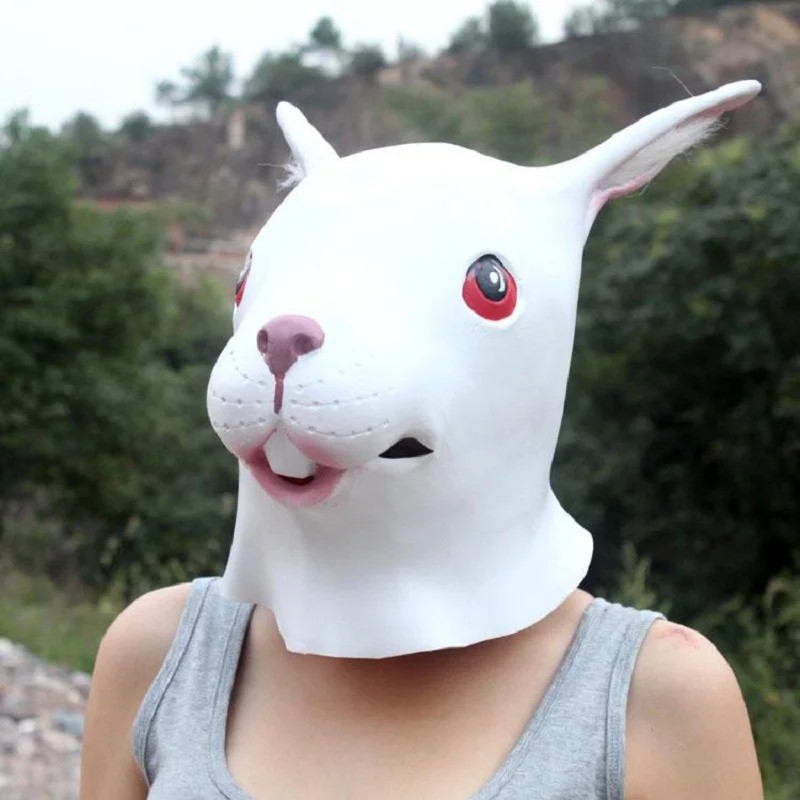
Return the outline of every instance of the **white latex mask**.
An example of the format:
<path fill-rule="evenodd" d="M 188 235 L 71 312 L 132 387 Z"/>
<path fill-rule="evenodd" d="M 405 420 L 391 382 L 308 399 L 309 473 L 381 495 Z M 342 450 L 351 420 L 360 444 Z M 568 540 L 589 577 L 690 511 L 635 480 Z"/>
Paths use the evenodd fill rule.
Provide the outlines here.
<path fill-rule="evenodd" d="M 640 189 L 674 156 L 706 137 L 720 115 L 752 99 L 761 87 L 747 80 L 662 108 L 572 161 L 544 168 L 519 167 L 449 144 L 416 144 L 376 149 L 341 158 L 294 106 L 280 104 L 277 118 L 304 176 L 256 237 L 237 298 L 233 335 L 215 365 L 207 394 L 212 427 L 240 463 L 239 500 L 234 539 L 222 586 L 229 597 L 270 607 L 289 650 L 330 656 L 374 658 L 465 645 L 518 632 L 551 612 L 580 584 L 592 556 L 592 538 L 559 504 L 549 484 L 571 358 L 582 250 L 594 217 L 607 200 Z"/>

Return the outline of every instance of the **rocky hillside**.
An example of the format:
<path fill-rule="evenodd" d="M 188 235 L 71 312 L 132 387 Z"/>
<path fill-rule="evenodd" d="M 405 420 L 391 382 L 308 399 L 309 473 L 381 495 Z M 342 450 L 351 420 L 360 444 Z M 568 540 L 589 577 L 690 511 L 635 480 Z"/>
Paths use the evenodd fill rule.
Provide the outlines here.
<path fill-rule="evenodd" d="M 407 120 L 388 110 L 385 97 L 398 87 L 428 86 L 452 96 L 474 87 L 503 87 L 522 81 L 531 82 L 547 108 L 547 141 L 553 140 L 567 154 L 579 147 L 569 139 L 569 118 L 583 101 L 579 87 L 594 86 L 593 100 L 607 117 L 602 127 L 615 128 L 684 95 L 687 89 L 695 94 L 729 81 L 751 76 L 764 82 L 763 98 L 734 115 L 728 129 L 733 132 L 763 133 L 796 113 L 800 104 L 800 2 L 735 5 L 715 13 L 675 17 L 629 32 L 573 39 L 502 57 L 490 52 L 447 56 L 386 68 L 372 81 L 351 77 L 327 81 L 293 98 L 343 154 L 386 143 L 412 140 L 421 136 Z M 287 152 L 273 121 L 274 104 L 241 108 L 213 122 L 176 125 L 160 129 L 143 143 L 116 146 L 81 166 L 87 199 L 104 207 L 177 203 L 170 234 L 171 259 L 177 267 L 218 267 L 228 274 L 237 269 L 253 235 L 280 199 L 276 187 Z"/>

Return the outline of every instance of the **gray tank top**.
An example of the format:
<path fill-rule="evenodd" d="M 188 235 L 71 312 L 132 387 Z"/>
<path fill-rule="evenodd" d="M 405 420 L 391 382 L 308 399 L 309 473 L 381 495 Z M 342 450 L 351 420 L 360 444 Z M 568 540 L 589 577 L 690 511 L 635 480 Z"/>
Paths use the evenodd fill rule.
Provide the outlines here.
<path fill-rule="evenodd" d="M 597 598 L 588 606 L 555 676 L 534 715 L 499 769 L 471 800 L 623 800 L 626 705 L 630 679 L 639 649 L 651 624 L 662 615 L 631 609 Z M 174 639 L 160 671 L 144 698 L 133 726 L 133 753 L 148 782 L 148 800 L 254 800 L 235 783 L 226 766 L 225 741 L 228 706 L 252 605 L 231 602 L 220 596 L 215 578 L 194 580 Z"/>

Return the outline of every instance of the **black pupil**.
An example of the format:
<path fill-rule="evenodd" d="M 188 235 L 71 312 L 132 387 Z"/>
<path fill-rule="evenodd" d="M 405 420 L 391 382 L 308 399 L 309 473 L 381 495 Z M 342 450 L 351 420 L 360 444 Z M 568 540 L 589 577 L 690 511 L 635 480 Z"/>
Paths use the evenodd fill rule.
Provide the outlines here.
<path fill-rule="evenodd" d="M 481 292 L 488 300 L 496 302 L 502 301 L 506 296 L 508 289 L 503 267 L 496 258 L 486 256 L 476 261 L 472 268 L 474 277 Z"/>

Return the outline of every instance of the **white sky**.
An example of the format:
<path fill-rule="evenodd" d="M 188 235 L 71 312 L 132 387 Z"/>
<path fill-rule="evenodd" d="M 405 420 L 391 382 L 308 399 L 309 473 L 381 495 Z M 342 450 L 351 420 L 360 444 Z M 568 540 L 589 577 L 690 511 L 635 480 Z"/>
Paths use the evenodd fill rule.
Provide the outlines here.
<path fill-rule="evenodd" d="M 233 54 L 237 78 L 247 75 L 263 52 L 287 50 L 292 44 L 307 40 L 310 29 L 320 16 L 331 16 L 342 32 L 345 45 L 379 42 L 393 56 L 399 35 L 421 45 L 430 52 L 445 46 L 451 33 L 469 16 L 483 14 L 487 0 L 313 0 L 263 1 L 243 0 L 136 0 L 124 4 L 113 0 L 0 0 L 0 120 L 18 108 L 28 108 L 35 123 L 57 126 L 80 109 L 95 114 L 106 127 L 114 127 L 125 114 L 140 108 L 159 114 L 154 102 L 154 86 L 160 79 L 178 79 L 180 69 L 214 44 Z M 579 4 L 576 0 L 529 0 L 545 41 L 560 38 L 562 20 L 568 9 Z"/>

